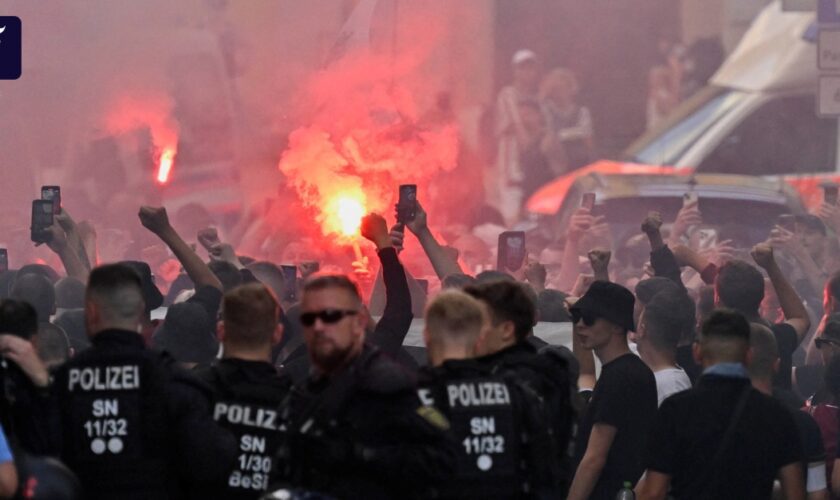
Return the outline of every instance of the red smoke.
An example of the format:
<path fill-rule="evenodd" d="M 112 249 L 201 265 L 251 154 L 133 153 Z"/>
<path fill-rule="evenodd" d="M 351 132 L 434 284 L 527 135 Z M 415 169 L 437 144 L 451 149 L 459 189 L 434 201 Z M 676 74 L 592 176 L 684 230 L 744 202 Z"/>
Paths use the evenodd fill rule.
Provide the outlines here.
<path fill-rule="evenodd" d="M 313 76 L 307 84 L 302 101 L 310 109 L 308 123 L 291 133 L 287 150 L 283 153 L 279 166 L 289 185 L 294 187 L 303 205 L 311 209 L 325 237 L 347 234 L 347 207 L 359 202 L 366 212 L 376 212 L 391 217 L 399 184 L 417 184 L 421 201 L 428 187 L 438 173 L 452 170 L 456 165 L 458 150 L 458 130 L 454 123 L 443 124 L 427 120 L 422 115 L 411 92 L 398 82 L 416 80 L 418 68 L 429 48 L 421 49 L 415 45 L 410 53 L 384 56 L 364 52 L 348 55 Z M 435 36 L 427 34 L 426 40 L 432 46 Z"/>
<path fill-rule="evenodd" d="M 165 94 L 147 92 L 121 96 L 107 108 L 108 112 L 105 118 L 105 128 L 109 134 L 117 135 L 138 129 L 149 128 L 154 148 L 153 156 L 157 169 L 153 176 L 159 184 L 166 184 L 169 180 L 177 152 L 179 126 L 172 116 L 172 100 Z"/>

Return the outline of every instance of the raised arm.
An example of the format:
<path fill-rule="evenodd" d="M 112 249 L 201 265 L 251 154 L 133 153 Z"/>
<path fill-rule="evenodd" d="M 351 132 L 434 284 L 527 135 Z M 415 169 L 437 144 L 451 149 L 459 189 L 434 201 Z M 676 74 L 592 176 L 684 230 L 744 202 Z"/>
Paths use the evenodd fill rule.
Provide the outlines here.
<path fill-rule="evenodd" d="M 765 242 L 754 247 L 751 254 L 757 265 L 764 269 L 767 273 L 775 290 L 787 324 L 791 325 L 796 332 L 798 340 L 800 343 L 810 327 L 810 319 L 806 308 L 796 291 L 785 276 L 775 259 L 772 246 Z"/>
<path fill-rule="evenodd" d="M 671 228 L 668 244 L 673 248 L 683 243 L 682 239 L 687 233 L 689 228 L 703 223 L 703 219 L 698 207 L 698 203 L 695 201 L 681 208 Z"/>
<path fill-rule="evenodd" d="M 55 219 L 64 231 L 66 235 L 67 241 L 69 248 L 77 254 L 81 262 L 88 270 L 92 269 L 88 253 L 80 231 L 78 226 L 67 210 L 64 207 L 61 212 L 55 215 Z"/>
<path fill-rule="evenodd" d="M 585 233 L 591 228 L 595 221 L 588 209 L 581 207 L 571 216 L 566 233 L 566 242 L 561 266 L 560 275 L 558 278 L 558 286 L 561 291 L 570 291 L 572 288 L 579 274 L 579 253 L 578 244 Z"/>
<path fill-rule="evenodd" d="M 399 260 L 395 249 L 392 244 L 384 218 L 376 214 L 370 214 L 363 219 L 361 229 L 362 235 L 376 245 L 378 255 L 382 265 L 382 273 L 386 297 L 386 302 L 383 314 L 369 340 L 387 352 L 394 353 L 401 347 L 413 319 L 411 298 L 405 270 Z"/>
<path fill-rule="evenodd" d="M 651 247 L 650 262 L 656 276 L 668 278 L 683 287 L 679 265 L 673 253 L 665 243 L 661 235 L 662 217 L 659 212 L 650 212 L 642 223 L 641 228 L 648 238 Z"/>
<path fill-rule="evenodd" d="M 611 251 L 606 249 L 597 248 L 588 252 L 587 256 L 594 273 L 594 279 L 597 281 L 610 281 L 609 270 L 609 265 L 611 258 Z"/>
<path fill-rule="evenodd" d="M 463 271 L 456 260 L 452 258 L 438 242 L 428 227 L 428 218 L 426 213 L 418 201 L 415 220 L 406 224 L 406 226 L 417 238 L 430 261 L 439 279 L 442 279 L 451 274 L 462 274 Z"/>
<path fill-rule="evenodd" d="M 139 217 L 142 225 L 157 236 L 169 247 L 197 288 L 203 286 L 209 286 L 222 291 L 222 284 L 208 266 L 182 238 L 170 224 L 165 208 L 144 206 L 140 208 Z"/>
<path fill-rule="evenodd" d="M 47 244 L 50 249 L 58 255 L 63 265 L 68 276 L 79 280 L 83 283 L 87 282 L 89 270 L 81 260 L 77 251 L 72 248 L 69 243 L 65 231 L 55 222 L 48 230 L 52 236 Z"/>

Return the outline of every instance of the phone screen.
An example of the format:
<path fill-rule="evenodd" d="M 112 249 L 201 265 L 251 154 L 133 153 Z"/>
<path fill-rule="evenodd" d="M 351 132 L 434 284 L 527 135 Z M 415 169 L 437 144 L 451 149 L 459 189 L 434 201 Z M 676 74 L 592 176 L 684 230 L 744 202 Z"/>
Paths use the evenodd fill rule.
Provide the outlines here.
<path fill-rule="evenodd" d="M 683 206 L 688 206 L 694 204 L 698 202 L 698 197 L 697 193 L 693 192 L 688 192 L 684 194 L 683 199 Z"/>
<path fill-rule="evenodd" d="M 33 227 L 36 227 L 40 229 L 45 229 L 53 225 L 54 207 L 52 200 L 35 200 L 33 203 L 32 217 Z"/>
<path fill-rule="evenodd" d="M 281 299 L 288 301 L 292 301 L 296 300 L 297 290 L 297 267 L 293 265 L 281 265 L 281 269 L 284 277 L 284 297 Z"/>
<path fill-rule="evenodd" d="M 49 200 L 53 201 L 55 213 L 61 213 L 61 193 L 60 186 L 42 186 L 41 191 L 41 200 Z"/>
<path fill-rule="evenodd" d="M 591 192 L 586 192 L 582 198 L 581 207 L 585 208 L 592 211 L 595 205 L 596 197 L 595 193 Z"/>
<path fill-rule="evenodd" d="M 397 206 L 397 218 L 398 222 L 403 223 L 411 222 L 416 218 L 417 196 L 417 186 L 413 184 L 406 184 L 399 187 L 399 196 Z"/>
<path fill-rule="evenodd" d="M 777 224 L 781 227 L 791 232 L 795 231 L 795 223 L 796 219 L 794 215 L 788 214 L 784 214 L 779 216 L 777 220 Z"/>
<path fill-rule="evenodd" d="M 497 267 L 499 271 L 516 271 L 520 269 L 524 262 L 526 254 L 525 239 L 525 233 L 521 231 L 507 231 L 499 234 L 498 260 Z"/>
<path fill-rule="evenodd" d="M 53 225 L 54 217 L 54 208 L 52 200 L 33 200 L 32 205 L 31 236 L 32 241 L 36 243 L 45 243 L 50 241 L 50 234 L 47 229 Z"/>

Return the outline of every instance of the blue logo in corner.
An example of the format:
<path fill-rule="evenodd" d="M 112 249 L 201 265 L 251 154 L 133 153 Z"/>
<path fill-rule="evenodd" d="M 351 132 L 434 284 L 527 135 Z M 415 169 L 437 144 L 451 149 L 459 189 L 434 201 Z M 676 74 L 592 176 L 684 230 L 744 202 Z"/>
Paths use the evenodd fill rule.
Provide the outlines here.
<path fill-rule="evenodd" d="M 21 76 L 22 64 L 22 43 L 21 45 L 22 34 L 21 19 L 15 16 L 0 16 L 0 80 L 13 80 L 17 79 Z"/>

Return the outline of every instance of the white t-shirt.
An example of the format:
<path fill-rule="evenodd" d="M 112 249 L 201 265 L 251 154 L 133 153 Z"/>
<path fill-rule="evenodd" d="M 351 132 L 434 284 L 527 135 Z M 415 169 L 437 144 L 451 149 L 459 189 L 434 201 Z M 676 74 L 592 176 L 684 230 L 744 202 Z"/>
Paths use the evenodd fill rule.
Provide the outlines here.
<path fill-rule="evenodd" d="M 668 397 L 674 394 L 692 388 L 690 380 L 684 370 L 678 367 L 674 367 L 654 372 L 657 386 L 658 406 Z"/>

